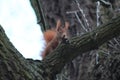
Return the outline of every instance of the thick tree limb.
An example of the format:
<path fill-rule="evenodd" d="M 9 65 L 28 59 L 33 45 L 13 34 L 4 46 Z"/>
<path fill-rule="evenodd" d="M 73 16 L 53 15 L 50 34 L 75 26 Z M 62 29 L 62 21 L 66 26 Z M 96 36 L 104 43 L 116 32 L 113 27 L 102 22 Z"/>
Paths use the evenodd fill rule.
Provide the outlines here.
<path fill-rule="evenodd" d="M 59 72 L 60 72 L 64 65 L 72 60 L 79 55 L 84 54 L 86 52 L 91 51 L 89 50 L 94 50 L 101 46 L 104 43 L 115 37 L 116 37 L 120 35 L 120 16 L 116 18 L 111 20 L 111 21 L 103 25 L 102 25 L 94 30 L 85 34 L 82 36 L 75 37 L 69 40 L 70 43 L 69 44 L 63 43 L 62 43 L 58 46 L 56 50 L 55 50 L 42 61 L 46 64 L 47 64 L 47 65 L 51 73 L 55 74 Z"/>
<path fill-rule="evenodd" d="M 84 54 L 84 52 L 85 52 L 96 49 L 104 43 L 111 39 L 120 35 L 120 16 L 118 17 L 103 25 L 102 25 L 91 32 L 84 34 L 83 36 L 75 37 L 69 40 L 69 43 L 63 43 L 63 42 L 49 55 L 41 62 L 42 61 L 27 60 L 18 52 L 10 42 L 1 26 L 0 27 L 0 80 L 50 80 L 58 73 L 59 73 L 66 63 L 70 62 L 71 61 L 76 57 L 79 55 Z"/>

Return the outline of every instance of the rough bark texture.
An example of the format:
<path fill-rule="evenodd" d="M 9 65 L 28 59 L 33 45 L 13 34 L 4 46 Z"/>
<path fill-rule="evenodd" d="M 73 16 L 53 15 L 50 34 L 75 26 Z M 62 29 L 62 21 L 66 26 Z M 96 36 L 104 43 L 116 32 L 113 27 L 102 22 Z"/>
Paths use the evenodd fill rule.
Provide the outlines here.
<path fill-rule="evenodd" d="M 120 16 L 117 16 L 119 17 L 113 19 L 107 23 L 107 22 L 99 27 L 98 27 L 92 31 L 88 32 L 81 36 L 77 36 L 70 39 L 69 42 L 70 43 L 63 42 L 49 55 L 42 61 L 35 61 L 31 59 L 25 59 L 17 50 L 12 44 L 7 37 L 4 31 L 0 25 L 0 80 L 53 80 L 56 78 L 56 74 L 61 72 L 61 71 L 66 64 L 69 63 L 67 67 L 71 70 L 66 70 L 62 72 L 71 72 L 68 77 L 68 80 L 119 80 L 120 74 L 120 63 L 120 51 L 114 50 L 113 53 L 115 54 L 111 54 L 108 56 L 102 56 L 105 54 L 101 53 L 101 55 L 100 55 L 102 59 L 100 59 L 99 64 L 94 64 L 91 62 L 95 60 L 90 58 L 94 58 L 89 54 L 84 52 L 86 52 L 99 48 L 103 43 L 107 42 L 111 39 L 120 35 Z M 71 2 L 71 1 L 55 0 L 56 3 L 58 3 L 56 1 L 64 1 L 60 3 L 66 3 Z M 83 58 L 80 57 L 80 59 L 78 58 L 75 60 L 72 59 L 74 59 L 79 55 L 83 55 L 82 56 Z M 62 7 L 60 11 L 64 11 L 64 8 L 66 7 Z M 48 2 L 51 1 L 51 5 L 53 1 L 54 2 L 55 1 L 50 0 L 49 1 L 47 0 Z M 64 19 L 65 16 L 61 17 L 65 20 L 67 20 L 67 18 Z M 61 75 L 57 77 L 64 76 L 65 75 L 60 74 Z M 78 23 L 76 27 L 80 26 Z M 112 50 L 114 49 L 112 48 L 108 48 Z M 85 62 L 86 62 L 86 64 L 82 64 Z M 61 5 L 58 2 L 59 6 Z M 45 1 L 47 1 L 46 0 L 42 0 Z M 74 61 L 72 62 L 71 62 L 72 60 Z M 73 75 L 70 74 L 73 73 Z M 84 0 L 87 1 L 89 0 Z M 55 11 L 54 9 L 53 12 Z M 77 62 L 78 60 L 78 64 Z"/>
<path fill-rule="evenodd" d="M 65 64 L 73 60 L 76 56 L 84 54 L 86 54 L 84 53 L 92 50 L 98 49 L 101 45 L 114 37 L 117 37 L 115 36 L 120 34 L 119 30 L 120 32 L 120 21 L 119 17 L 116 19 L 114 19 L 108 23 L 103 25 L 100 26 L 102 27 L 99 27 L 91 32 L 89 32 L 81 36 L 71 38 L 69 41 L 69 43 L 66 43 L 62 42 L 53 53 L 51 53 L 50 57 L 46 57 L 43 61 L 43 62 L 47 63 L 51 71 L 50 72 L 56 73 L 60 71 L 61 71 L 61 70 Z"/>
<path fill-rule="evenodd" d="M 63 22 L 63 24 L 66 20 L 70 22 L 70 29 L 71 37 L 75 36 L 79 36 L 87 32 L 91 31 L 99 25 L 106 23 L 116 16 L 120 13 L 119 9 L 120 5 L 120 1 L 118 0 L 106 0 L 104 1 L 107 1 L 107 4 L 103 2 L 104 0 L 32 0 L 30 1 L 36 1 L 40 2 L 44 13 L 47 24 L 50 27 L 54 27 L 56 22 L 56 20 L 60 18 Z M 120 45 L 120 37 L 117 38 L 115 38 L 102 45 L 99 49 L 82 54 L 84 55 L 79 56 L 71 62 L 66 65 L 61 73 L 57 76 L 58 78 L 58 80 L 60 79 L 65 80 L 86 80 L 90 79 L 92 80 L 97 79 L 102 79 L 102 77 L 101 78 L 97 75 L 102 74 L 101 75 L 107 72 L 112 75 L 112 74 L 107 71 L 108 70 L 101 71 L 101 67 L 102 68 L 106 67 L 104 65 L 102 66 L 104 60 L 105 64 L 108 60 L 111 60 L 112 55 L 116 56 L 118 55 L 115 55 L 116 52 L 119 53 Z M 84 17 L 83 16 L 84 13 L 89 24 L 89 26 L 86 22 Z M 98 64 L 100 68 L 99 69 L 96 69 L 96 65 L 98 68 Z M 48 26 L 44 28 L 48 30 Z M 40 6 L 33 6 L 34 8 Z M 96 18 L 96 16 L 98 13 L 98 18 Z M 83 15 L 82 13 L 80 10 L 84 11 L 83 12 Z M 92 71 L 98 72 L 97 74 Z M 100 4 L 98 4 L 98 1 L 100 1 Z M 39 14 L 41 13 L 37 13 L 35 9 L 35 12 L 38 14 Z M 37 14 L 37 16 L 38 18 L 39 16 Z M 82 24 L 80 22 L 81 19 Z M 106 79 L 110 80 L 106 77 Z M 83 26 L 81 25 L 84 25 L 84 29 Z M 108 63 L 107 67 L 109 65 Z M 42 25 L 41 28 L 43 27 Z M 116 62 L 115 64 L 117 64 Z M 94 74 L 94 78 L 93 76 Z M 39 22 L 39 19 L 38 20 Z M 114 66 L 114 63 L 113 64 Z M 115 67 L 114 68 L 115 70 Z"/>
<path fill-rule="evenodd" d="M 1 63 L 0 70 L 0 79 L 3 80 L 53 80 L 54 77 L 55 79 L 55 75 L 60 72 L 62 68 L 63 68 L 65 64 L 69 62 L 79 55 L 84 53 L 85 52 L 95 49 L 105 42 L 114 37 L 118 36 L 120 33 L 119 34 L 120 28 L 120 15 L 118 18 L 114 19 L 107 24 L 102 25 L 102 26 L 89 33 L 87 33 L 80 37 L 75 37 L 70 40 L 69 43 L 61 43 L 55 51 L 45 58 L 42 62 L 40 61 L 26 60 L 14 47 L 10 42 L 6 35 L 5 35 L 4 31 L 1 26 L 0 29 L 0 65 Z M 114 72 L 119 74 L 119 72 L 116 71 Z M 117 66 L 116 66 L 114 67 L 119 67 Z M 115 24 L 117 25 L 112 25 Z"/>
<path fill-rule="evenodd" d="M 42 78 L 44 72 L 44 74 L 45 76 L 44 70 L 43 63 L 42 65 L 41 61 L 34 61 L 31 59 L 28 60 L 23 57 L 12 44 L 7 37 L 2 27 L 0 25 L 0 80 L 42 80 L 40 79 L 46 80 L 47 76 L 43 78 L 45 79 Z"/>

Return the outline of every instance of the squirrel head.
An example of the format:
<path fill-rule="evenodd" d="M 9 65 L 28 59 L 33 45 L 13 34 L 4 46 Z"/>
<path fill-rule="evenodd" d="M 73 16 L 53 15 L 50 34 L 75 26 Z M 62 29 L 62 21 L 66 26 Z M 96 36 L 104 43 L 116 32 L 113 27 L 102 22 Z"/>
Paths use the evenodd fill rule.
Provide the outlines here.
<path fill-rule="evenodd" d="M 68 30 L 70 25 L 69 22 L 65 22 L 65 26 L 64 24 L 63 26 L 60 20 L 58 20 L 56 26 L 56 31 L 58 35 L 62 38 L 62 37 L 66 38 L 70 38 L 69 37 L 68 31 L 69 32 Z"/>

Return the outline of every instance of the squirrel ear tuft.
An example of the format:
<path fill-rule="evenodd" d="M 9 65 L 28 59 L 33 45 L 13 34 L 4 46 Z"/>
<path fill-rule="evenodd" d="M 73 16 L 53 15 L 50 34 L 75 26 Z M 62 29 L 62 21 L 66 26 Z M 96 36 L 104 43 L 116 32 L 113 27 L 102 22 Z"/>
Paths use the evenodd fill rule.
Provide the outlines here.
<path fill-rule="evenodd" d="M 58 31 L 62 25 L 60 18 L 58 21 L 57 19 L 56 30 L 57 31 Z"/>
<path fill-rule="evenodd" d="M 69 22 L 65 22 L 65 29 L 68 29 L 70 26 Z"/>

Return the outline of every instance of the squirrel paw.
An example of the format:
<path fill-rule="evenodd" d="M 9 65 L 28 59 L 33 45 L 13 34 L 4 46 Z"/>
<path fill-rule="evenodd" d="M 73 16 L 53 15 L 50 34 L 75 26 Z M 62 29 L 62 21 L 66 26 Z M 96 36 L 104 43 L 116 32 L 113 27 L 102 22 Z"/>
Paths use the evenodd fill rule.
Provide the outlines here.
<path fill-rule="evenodd" d="M 68 38 L 65 38 L 65 34 L 62 38 L 62 43 L 69 44 L 69 42 Z"/>

